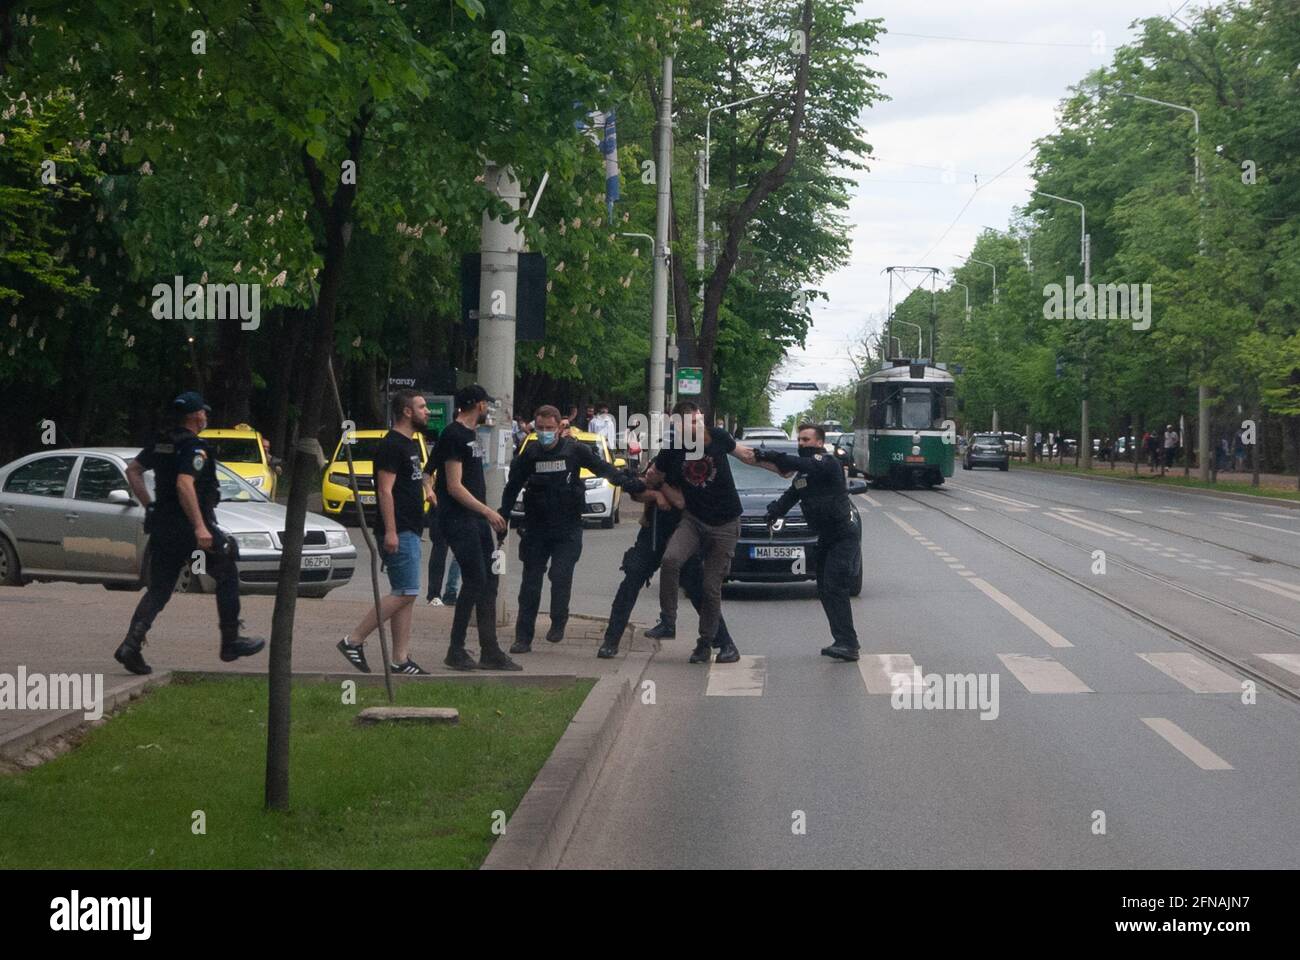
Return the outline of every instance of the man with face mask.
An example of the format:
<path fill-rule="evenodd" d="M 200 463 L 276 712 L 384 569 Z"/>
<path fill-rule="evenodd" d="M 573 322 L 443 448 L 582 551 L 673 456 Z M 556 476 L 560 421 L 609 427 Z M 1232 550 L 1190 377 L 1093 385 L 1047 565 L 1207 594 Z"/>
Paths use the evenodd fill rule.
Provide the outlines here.
<path fill-rule="evenodd" d="M 861 542 L 852 520 L 852 506 L 848 497 L 843 468 L 838 459 L 824 451 L 825 433 L 821 427 L 804 422 L 798 429 L 799 457 L 759 447 L 755 451 L 755 458 L 761 465 L 783 475 L 796 474 L 793 484 L 782 496 L 767 507 L 767 520 L 770 525 L 785 514 L 795 502 L 801 502 L 803 515 L 810 528 L 818 534 L 816 576 L 820 598 L 830 626 L 833 644 L 821 650 L 822 655 L 853 662 L 859 659 L 859 645 L 852 618 L 850 593 L 861 563 Z"/>
<path fill-rule="evenodd" d="M 496 637 L 496 602 L 498 579 L 493 560 L 493 532 L 503 536 L 508 527 L 504 518 L 486 504 L 486 483 L 483 465 L 484 452 L 475 428 L 486 421 L 488 403 L 493 401 L 481 385 L 475 384 L 460 389 L 455 396 L 456 418 L 442 431 L 429 464 L 436 473 L 435 489 L 442 532 L 462 571 L 462 587 L 455 607 L 448 654 L 443 663 L 456 670 L 473 670 L 477 666 L 465 647 L 469 618 L 475 613 L 480 647 L 479 669 L 515 671 L 523 669 L 501 650 Z"/>
<path fill-rule="evenodd" d="M 526 445 L 511 464 L 499 514 L 507 517 L 522 489 L 525 514 L 520 543 L 520 558 L 523 565 L 515 640 L 510 653 L 530 653 L 544 576 L 549 562 L 551 586 L 551 626 L 545 638 L 554 644 L 562 640 L 567 620 L 574 569 L 582 551 L 582 515 L 585 505 L 585 483 L 580 474 L 582 467 L 633 494 L 645 490 L 644 482 L 611 466 L 586 444 L 560 435 L 560 413 L 554 406 L 540 406 L 534 417 L 537 440 Z"/>

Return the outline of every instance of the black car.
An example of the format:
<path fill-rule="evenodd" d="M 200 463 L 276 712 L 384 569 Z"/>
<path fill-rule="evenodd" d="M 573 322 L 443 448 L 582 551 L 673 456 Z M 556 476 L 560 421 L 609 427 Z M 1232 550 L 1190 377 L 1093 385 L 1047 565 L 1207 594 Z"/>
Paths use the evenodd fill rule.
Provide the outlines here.
<path fill-rule="evenodd" d="M 1009 449 L 1002 435 L 993 433 L 977 433 L 971 439 L 963 460 L 963 468 L 969 470 L 977 466 L 994 466 L 1003 471 L 1009 470 Z"/>
<path fill-rule="evenodd" d="M 849 478 L 861 475 L 853 463 L 853 458 L 855 434 L 851 432 L 826 433 L 826 450 L 838 458 L 848 472 Z"/>
<path fill-rule="evenodd" d="M 777 583 L 811 581 L 816 577 L 817 538 L 803 518 L 801 507 L 797 502 L 770 531 L 765 521 L 767 505 L 778 498 L 790 486 L 792 478 L 785 478 L 762 467 L 745 464 L 733 458 L 731 467 L 743 509 L 740 534 L 727 580 L 732 581 Z M 758 441 L 754 446 L 797 455 L 797 444 L 787 441 Z M 860 535 L 861 521 L 856 505 L 851 502 L 853 524 Z M 866 486 L 863 481 L 849 481 L 849 493 L 865 491 Z M 862 574 L 860 569 L 850 595 L 859 596 L 862 585 Z"/>

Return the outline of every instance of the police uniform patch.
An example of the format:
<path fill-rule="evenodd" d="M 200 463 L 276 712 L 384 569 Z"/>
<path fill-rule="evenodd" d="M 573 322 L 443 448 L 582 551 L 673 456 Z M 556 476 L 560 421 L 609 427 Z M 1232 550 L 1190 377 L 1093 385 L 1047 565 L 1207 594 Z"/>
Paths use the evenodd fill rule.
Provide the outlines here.
<path fill-rule="evenodd" d="M 534 469 L 538 473 L 544 473 L 567 472 L 567 462 L 561 458 L 560 460 L 540 461 L 536 462 Z"/>
<path fill-rule="evenodd" d="M 824 459 L 824 455 L 822 454 L 814 454 L 814 459 L 818 461 L 820 461 Z"/>
<path fill-rule="evenodd" d="M 203 451 L 195 451 L 192 461 L 192 467 L 196 472 L 200 472 L 204 467 L 206 460 L 206 456 Z"/>
<path fill-rule="evenodd" d="M 807 485 L 807 478 L 801 477 L 794 481 L 793 486 L 797 489 L 804 489 Z"/>

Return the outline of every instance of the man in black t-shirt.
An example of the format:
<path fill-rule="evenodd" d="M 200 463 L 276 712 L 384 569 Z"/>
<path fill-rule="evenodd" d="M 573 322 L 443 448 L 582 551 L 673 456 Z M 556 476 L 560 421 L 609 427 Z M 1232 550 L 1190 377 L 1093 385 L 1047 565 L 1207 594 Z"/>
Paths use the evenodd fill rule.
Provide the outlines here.
<path fill-rule="evenodd" d="M 378 446 L 373 461 L 377 506 L 373 523 L 377 543 L 390 583 L 391 595 L 382 599 L 377 613 L 372 606 L 354 630 L 337 644 L 338 649 L 359 671 L 370 672 L 362 649 L 365 638 L 376 629 L 380 620 L 391 622 L 393 637 L 393 672 L 414 675 L 428 675 L 409 656 L 411 626 L 414 602 L 420 591 L 421 545 L 424 516 L 424 493 L 420 445 L 414 437 L 415 431 L 424 429 L 429 418 L 425 397 L 411 390 L 403 390 L 394 395 L 391 402 L 393 425 Z"/>
<path fill-rule="evenodd" d="M 689 662 L 708 663 L 712 658 L 712 645 L 721 615 L 721 587 L 731 563 L 739 533 L 742 508 L 727 457 L 733 454 L 744 462 L 755 464 L 754 449 L 736 442 L 724 429 L 710 428 L 696 403 L 682 400 L 672 411 L 681 420 L 683 436 L 673 437 L 668 449 L 661 451 L 653 462 L 669 483 L 680 490 L 685 502 L 685 513 L 666 548 L 661 567 L 660 594 L 661 617 L 675 624 L 680 575 L 683 565 L 695 554 L 702 554 L 703 578 L 699 618 L 699 637 Z M 739 654 L 734 642 L 725 642 L 718 651 L 717 663 L 738 662 Z"/>
<path fill-rule="evenodd" d="M 483 451 L 474 428 L 486 420 L 488 403 L 493 400 L 478 383 L 461 389 L 455 396 L 456 419 L 443 430 L 432 457 L 441 528 L 462 572 L 462 587 L 456 603 L 448 653 L 444 662 L 453 669 L 472 670 L 477 666 L 465 648 L 469 617 L 475 613 L 480 647 L 479 669 L 517 671 L 522 669 L 499 646 L 496 634 L 496 603 L 498 575 L 494 559 L 493 531 L 503 536 L 508 528 L 505 518 L 486 504 L 486 483 L 483 466 Z"/>

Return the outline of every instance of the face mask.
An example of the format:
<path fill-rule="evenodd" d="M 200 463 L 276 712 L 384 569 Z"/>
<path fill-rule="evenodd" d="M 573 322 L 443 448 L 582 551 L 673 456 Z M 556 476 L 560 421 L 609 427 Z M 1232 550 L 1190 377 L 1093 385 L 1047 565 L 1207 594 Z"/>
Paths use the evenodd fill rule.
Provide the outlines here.
<path fill-rule="evenodd" d="M 557 432 L 553 430 L 548 431 L 538 431 L 538 438 L 542 446 L 549 447 L 556 443 Z"/>
<path fill-rule="evenodd" d="M 798 448 L 799 456 L 804 457 L 812 457 L 821 451 L 819 447 L 813 446 L 801 446 Z"/>

